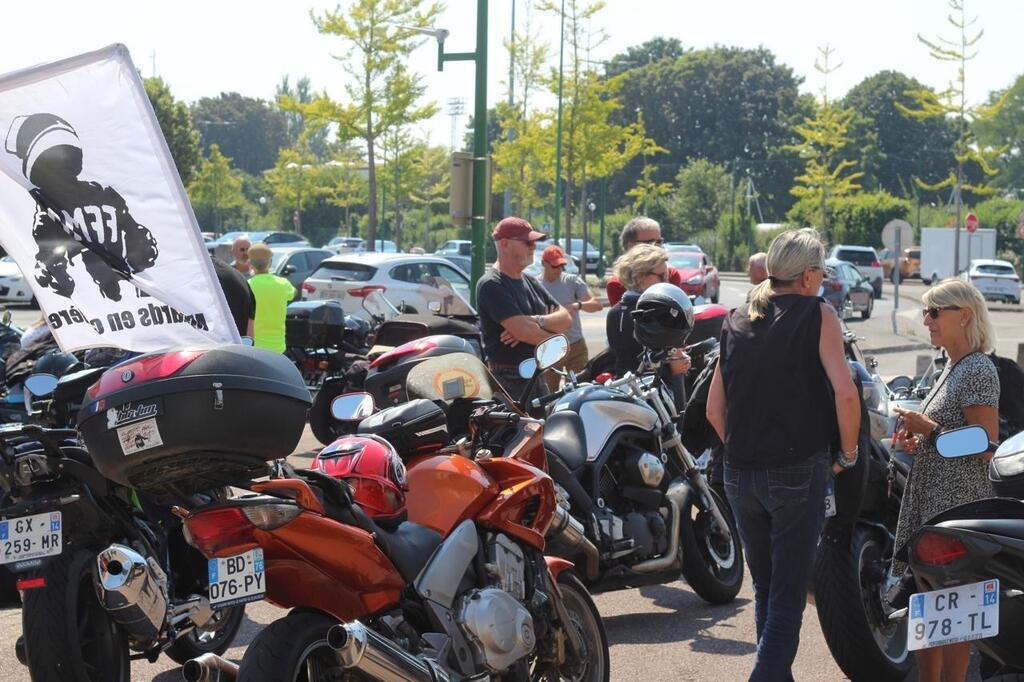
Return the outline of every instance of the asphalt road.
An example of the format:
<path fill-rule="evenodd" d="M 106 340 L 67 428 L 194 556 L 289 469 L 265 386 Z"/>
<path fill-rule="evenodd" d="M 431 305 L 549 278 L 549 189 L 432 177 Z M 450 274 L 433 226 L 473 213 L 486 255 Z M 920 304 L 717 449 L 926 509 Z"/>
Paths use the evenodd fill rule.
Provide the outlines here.
<path fill-rule="evenodd" d="M 727 606 L 708 606 L 682 582 L 599 595 L 594 599 L 604 618 L 611 648 L 612 680 L 679 681 L 727 681 L 747 679 L 755 654 L 753 595 L 748 579 L 737 599 Z M 912 372 L 918 355 L 929 352 L 919 339 L 900 337 L 892 334 L 892 299 L 888 286 L 870 321 L 851 320 L 850 325 L 862 338 L 861 347 L 876 355 L 883 377 Z M 831 657 L 820 630 L 813 605 L 805 610 L 801 642 L 794 668 L 796 680 L 828 681 L 845 679 Z M 14 607 L 0 610 L 0 682 L 27 681 L 27 671 L 14 660 L 13 647 L 20 630 L 20 611 Z M 262 627 L 285 614 L 266 603 L 256 603 L 247 607 L 247 617 L 234 647 L 227 652 L 229 659 L 240 660 L 245 647 Z M 165 657 L 155 663 L 133 662 L 133 681 L 168 682 L 181 679 L 179 667 Z M 583 327 L 592 353 L 604 346 L 604 314 L 584 314 Z M 723 282 L 722 304 L 729 306 L 741 304 L 750 285 L 731 279 Z M 17 310 L 14 318 L 24 324 L 38 318 L 38 311 Z M 307 430 L 297 452 L 306 452 L 317 445 Z M 913 300 L 906 301 L 917 311 L 921 305 Z M 907 680 L 917 679 L 912 671 Z M 300 464 L 302 455 L 293 457 Z M 976 671 L 970 678 L 977 681 Z"/>

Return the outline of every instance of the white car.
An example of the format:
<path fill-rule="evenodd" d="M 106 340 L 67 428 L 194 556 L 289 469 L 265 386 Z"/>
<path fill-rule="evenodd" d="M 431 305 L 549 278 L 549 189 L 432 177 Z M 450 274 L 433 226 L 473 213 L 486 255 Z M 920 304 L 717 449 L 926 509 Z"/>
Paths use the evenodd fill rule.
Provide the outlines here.
<path fill-rule="evenodd" d="M 334 236 L 323 248 L 338 254 L 357 252 L 361 251 L 365 249 L 365 243 L 363 239 L 356 237 L 352 237 Z"/>
<path fill-rule="evenodd" d="M 864 278 L 872 285 L 874 297 L 878 300 L 881 296 L 884 271 L 878 255 L 873 247 L 854 245 L 835 245 L 831 251 L 828 258 L 851 263 Z"/>
<path fill-rule="evenodd" d="M 435 251 L 435 255 L 446 256 L 446 255 L 471 256 L 472 241 L 468 240 L 447 240 Z"/>
<path fill-rule="evenodd" d="M 12 256 L 4 256 L 0 261 L 0 302 L 9 303 L 24 303 L 35 304 L 35 299 L 28 282 Z"/>
<path fill-rule="evenodd" d="M 1009 262 L 1003 260 L 987 259 L 976 259 L 971 262 L 966 272 L 962 273 L 961 278 L 972 283 L 982 294 L 986 300 L 1000 300 L 1019 305 L 1021 298 L 1020 280 L 1013 265 Z"/>
<path fill-rule="evenodd" d="M 334 256 L 321 262 L 319 268 L 303 283 L 304 299 L 309 300 L 338 300 L 346 314 L 367 317 L 361 301 L 372 291 L 381 291 L 391 303 L 397 306 L 404 303 L 404 312 L 428 314 L 439 305 L 443 310 L 454 311 L 464 308 L 467 312 L 471 311 L 468 276 L 450 262 L 438 256 L 428 255 L 396 254 L 375 252 Z"/>

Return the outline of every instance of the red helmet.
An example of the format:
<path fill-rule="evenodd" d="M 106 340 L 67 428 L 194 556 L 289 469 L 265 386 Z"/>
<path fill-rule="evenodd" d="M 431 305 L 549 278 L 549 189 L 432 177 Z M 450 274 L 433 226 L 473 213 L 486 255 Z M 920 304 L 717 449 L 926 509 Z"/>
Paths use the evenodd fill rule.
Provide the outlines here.
<path fill-rule="evenodd" d="M 351 486 L 354 500 L 373 518 L 384 521 L 391 519 L 398 520 L 405 514 L 406 469 L 396 450 L 385 439 L 372 435 L 358 435 L 339 438 L 322 450 L 313 462 L 313 468 L 331 476 L 345 481 Z"/>

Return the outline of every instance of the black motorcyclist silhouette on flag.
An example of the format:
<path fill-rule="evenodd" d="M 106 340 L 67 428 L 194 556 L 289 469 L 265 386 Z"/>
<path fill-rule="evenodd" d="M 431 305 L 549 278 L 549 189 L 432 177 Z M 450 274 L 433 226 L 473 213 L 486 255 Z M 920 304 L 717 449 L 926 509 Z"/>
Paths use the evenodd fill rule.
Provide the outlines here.
<path fill-rule="evenodd" d="M 68 271 L 74 257 L 80 255 L 85 268 L 105 298 L 115 301 L 121 300 L 121 282 L 154 265 L 158 255 L 157 243 L 150 230 L 133 218 L 123 197 L 112 187 L 79 178 L 83 169 L 83 151 L 77 133 L 67 121 L 49 112 L 15 117 L 7 134 L 5 149 L 22 161 L 22 172 L 33 188 L 29 191 L 36 203 L 32 237 L 38 246 L 34 275 L 36 282 L 63 297 L 70 298 L 77 283 Z"/>

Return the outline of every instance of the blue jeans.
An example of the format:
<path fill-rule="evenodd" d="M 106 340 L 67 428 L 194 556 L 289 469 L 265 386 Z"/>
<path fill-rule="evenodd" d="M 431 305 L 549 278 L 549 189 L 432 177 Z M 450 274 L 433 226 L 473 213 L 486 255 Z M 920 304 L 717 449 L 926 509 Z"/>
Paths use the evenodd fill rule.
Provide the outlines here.
<path fill-rule="evenodd" d="M 831 470 L 831 456 L 822 452 L 803 463 L 764 470 L 737 470 L 726 463 L 724 471 L 725 490 L 736 519 L 755 591 L 755 619 L 758 644 L 756 662 L 749 680 L 759 682 L 776 682 L 792 680 L 791 667 L 797 651 L 802 617 L 818 539 L 824 519 L 824 497 Z"/>

